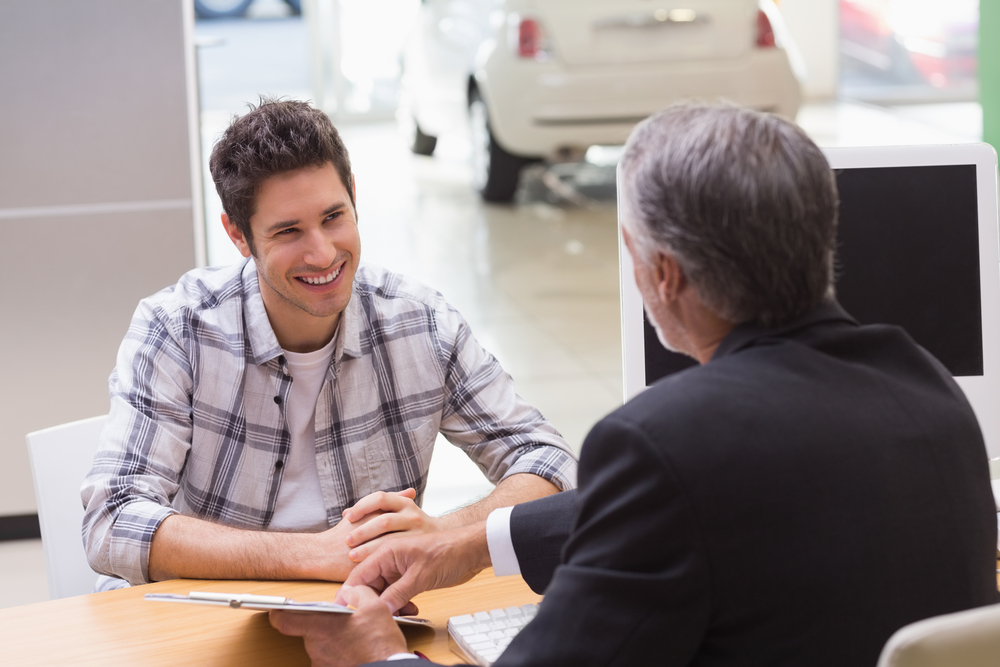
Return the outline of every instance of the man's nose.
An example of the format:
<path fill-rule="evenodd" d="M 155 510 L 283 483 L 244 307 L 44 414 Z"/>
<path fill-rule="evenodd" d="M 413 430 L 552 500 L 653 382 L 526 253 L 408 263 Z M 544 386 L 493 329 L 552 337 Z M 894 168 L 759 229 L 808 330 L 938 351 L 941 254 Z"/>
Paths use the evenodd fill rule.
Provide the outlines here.
<path fill-rule="evenodd" d="M 327 268 L 333 263 L 338 253 L 338 249 L 336 244 L 332 238 L 324 234 L 322 230 L 314 230 L 305 237 L 305 248 L 303 259 L 308 265 L 318 268 Z"/>

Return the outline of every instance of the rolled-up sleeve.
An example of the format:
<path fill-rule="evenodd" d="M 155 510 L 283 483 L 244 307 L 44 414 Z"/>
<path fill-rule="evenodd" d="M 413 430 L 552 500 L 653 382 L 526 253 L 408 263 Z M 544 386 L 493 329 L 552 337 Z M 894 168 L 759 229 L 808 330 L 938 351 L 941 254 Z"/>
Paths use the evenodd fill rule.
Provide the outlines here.
<path fill-rule="evenodd" d="M 441 431 L 450 442 L 462 448 L 492 482 L 496 483 L 514 474 L 525 473 L 537 475 L 551 482 L 561 490 L 576 488 L 577 460 L 568 444 L 554 427 L 533 407 L 517 395 L 513 381 L 493 356 L 479 345 L 465 320 L 452 308 L 438 315 L 438 334 L 452 345 L 443 347 L 447 403 L 442 415 Z"/>
<path fill-rule="evenodd" d="M 155 530 L 165 518 L 174 513 L 171 503 L 179 487 L 179 480 L 190 445 L 192 372 L 183 348 L 149 305 L 141 302 L 118 353 L 117 365 L 109 381 L 111 406 L 92 469 L 80 489 L 85 512 L 82 535 L 89 563 L 99 573 L 122 578 L 133 584 L 147 583 L 149 552 Z"/>

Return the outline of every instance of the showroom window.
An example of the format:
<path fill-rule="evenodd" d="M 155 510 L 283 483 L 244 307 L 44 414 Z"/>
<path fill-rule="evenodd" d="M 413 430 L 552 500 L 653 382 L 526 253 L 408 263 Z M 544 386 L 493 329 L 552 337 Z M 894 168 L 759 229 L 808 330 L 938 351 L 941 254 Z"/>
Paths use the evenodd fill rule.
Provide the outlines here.
<path fill-rule="evenodd" d="M 973 0 L 840 0 L 841 95 L 845 97 L 872 102 L 905 102 L 977 100 L 977 54 L 979 1 Z"/>

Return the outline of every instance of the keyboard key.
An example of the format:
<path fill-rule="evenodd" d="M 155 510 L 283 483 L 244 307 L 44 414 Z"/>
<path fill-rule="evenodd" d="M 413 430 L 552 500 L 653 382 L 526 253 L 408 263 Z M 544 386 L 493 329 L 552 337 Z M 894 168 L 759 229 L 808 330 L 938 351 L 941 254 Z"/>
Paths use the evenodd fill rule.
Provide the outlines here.
<path fill-rule="evenodd" d="M 491 641 L 495 641 L 504 638 L 504 633 L 500 631 L 492 631 L 487 635 Z"/>
<path fill-rule="evenodd" d="M 481 623 L 490 621 L 491 620 L 488 612 L 483 611 L 481 612 L 477 612 L 472 616 L 475 620 Z"/>
<path fill-rule="evenodd" d="M 508 620 L 507 624 L 510 629 L 519 629 L 525 625 L 525 622 L 520 615 L 519 617 L 512 618 Z"/>
<path fill-rule="evenodd" d="M 505 609 L 506 615 L 507 613 L 508 618 L 518 617 L 522 616 L 522 612 L 520 608 L 515 606 L 512 606 Z"/>
<path fill-rule="evenodd" d="M 518 635 L 519 629 L 509 629 L 505 631 L 504 636 L 508 639 L 510 639 Z"/>
<path fill-rule="evenodd" d="M 488 624 L 492 630 L 501 630 L 499 631 L 505 630 L 509 627 L 507 622 L 502 621 L 494 621 Z"/>
<path fill-rule="evenodd" d="M 490 617 L 495 621 L 502 620 L 506 619 L 506 612 L 502 609 L 494 609 L 489 612 Z"/>
<path fill-rule="evenodd" d="M 490 641 L 488 636 L 485 634 L 477 634 L 469 636 L 463 638 L 465 642 L 471 645 Z"/>
<path fill-rule="evenodd" d="M 467 614 L 465 615 L 451 617 L 448 622 L 450 625 L 459 626 L 475 623 L 471 614 Z"/>
<path fill-rule="evenodd" d="M 474 634 L 474 630 L 470 625 L 466 625 L 455 626 L 454 631 L 462 636 L 466 636 Z"/>
<path fill-rule="evenodd" d="M 477 633 L 481 633 L 483 634 L 487 633 L 492 630 L 492 629 L 488 623 L 480 623 L 473 627 Z"/>

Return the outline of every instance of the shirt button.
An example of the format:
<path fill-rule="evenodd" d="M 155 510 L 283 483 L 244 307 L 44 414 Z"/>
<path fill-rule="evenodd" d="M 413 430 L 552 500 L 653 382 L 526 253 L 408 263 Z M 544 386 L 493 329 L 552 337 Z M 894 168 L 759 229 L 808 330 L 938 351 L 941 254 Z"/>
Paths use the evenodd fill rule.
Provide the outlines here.
<path fill-rule="evenodd" d="M 282 400 L 280 396 L 275 396 L 274 399 L 273 399 L 276 404 L 280 405 L 282 402 Z"/>
<path fill-rule="evenodd" d="M 280 471 L 283 467 L 283 461 L 279 460 L 275 463 L 275 469 Z"/>

